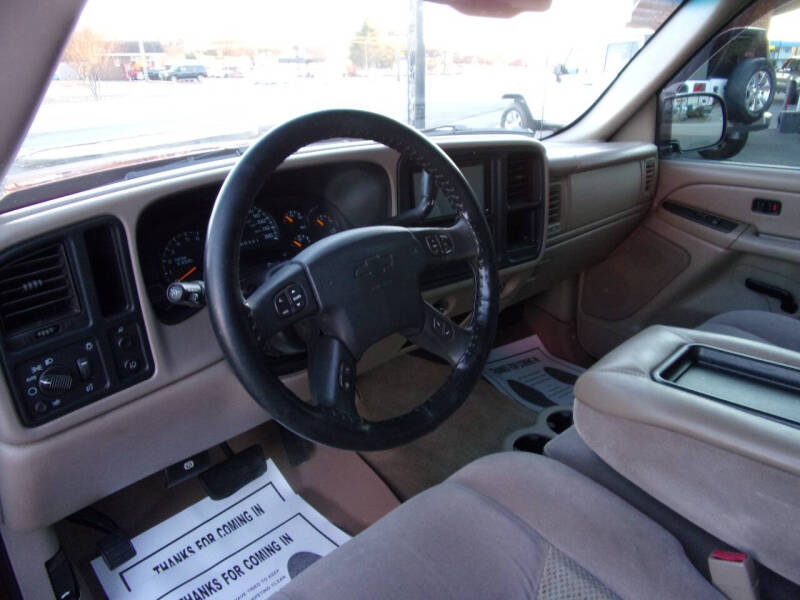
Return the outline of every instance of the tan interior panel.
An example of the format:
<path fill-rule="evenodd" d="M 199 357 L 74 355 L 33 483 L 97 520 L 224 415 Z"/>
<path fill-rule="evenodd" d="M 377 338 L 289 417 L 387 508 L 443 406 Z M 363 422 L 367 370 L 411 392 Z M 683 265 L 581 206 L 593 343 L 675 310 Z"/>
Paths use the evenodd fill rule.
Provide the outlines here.
<path fill-rule="evenodd" d="M 615 321 L 629 317 L 647 303 L 689 265 L 690 259 L 688 252 L 648 229 L 640 228 L 630 236 L 606 259 L 586 272 L 584 279 L 584 292 L 582 298 L 582 308 L 585 313 L 599 318 Z"/>
<path fill-rule="evenodd" d="M 641 169 L 638 161 L 614 166 L 595 171 L 574 174 L 570 179 L 570 198 L 569 209 L 563 217 L 566 229 L 576 229 L 610 215 L 623 211 L 642 201 L 641 194 Z"/>
<path fill-rule="evenodd" d="M 713 184 L 694 184 L 670 192 L 665 199 L 674 202 L 702 209 L 710 213 L 728 218 L 738 222 L 751 224 L 759 233 L 788 237 L 800 237 L 800 230 L 796 227 L 800 220 L 800 194 L 774 190 L 769 187 L 760 188 Z M 780 215 L 773 216 L 752 211 L 753 199 L 763 199 L 780 202 L 782 206 Z"/>
<path fill-rule="evenodd" d="M 627 274 L 642 257 L 629 255 L 630 264 L 615 270 L 602 263 L 583 275 L 581 286 L 581 297 L 577 316 L 579 340 L 589 354 L 600 357 L 650 324 L 666 324 L 684 327 L 695 327 L 716 314 L 732 310 L 751 309 L 787 314 L 781 310 L 780 301 L 748 289 L 745 284 L 746 279 L 755 279 L 783 289 L 800 298 L 800 187 L 796 170 L 698 160 L 659 160 L 659 180 L 654 202 L 656 209 L 609 260 L 619 260 L 627 254 L 625 247 L 642 235 L 656 235 L 674 247 L 679 247 L 688 258 L 686 266 L 671 279 L 661 279 L 651 272 L 634 277 Z M 668 211 L 662 205 L 667 201 L 732 221 L 735 228 L 726 231 Z M 781 215 L 775 216 L 752 212 L 753 198 L 777 200 L 782 203 Z M 634 312 L 626 311 L 625 298 L 648 298 L 644 304 L 640 300 Z M 654 286 L 654 279 L 663 284 Z"/>

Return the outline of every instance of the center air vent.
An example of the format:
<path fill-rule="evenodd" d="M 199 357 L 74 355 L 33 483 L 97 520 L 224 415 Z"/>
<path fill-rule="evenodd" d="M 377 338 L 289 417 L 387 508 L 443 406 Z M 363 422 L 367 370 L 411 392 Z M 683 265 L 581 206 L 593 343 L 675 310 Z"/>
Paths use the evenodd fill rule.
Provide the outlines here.
<path fill-rule="evenodd" d="M 645 195 L 649 195 L 653 193 L 655 188 L 656 162 L 654 158 L 652 158 L 645 161 L 644 166 L 644 191 Z"/>
<path fill-rule="evenodd" d="M 561 212 L 562 190 L 562 184 L 559 182 L 550 183 L 549 190 L 548 217 L 548 222 L 547 233 L 549 237 L 560 232 L 561 228 Z"/>
<path fill-rule="evenodd" d="M 522 154 L 512 154 L 508 156 L 507 169 L 507 179 L 508 183 L 507 198 L 508 207 L 511 208 L 532 204 L 535 200 L 534 192 L 534 164 L 530 155 Z"/>
<path fill-rule="evenodd" d="M 54 320 L 78 312 L 79 306 L 63 245 L 59 243 L 38 249 L 0 267 L 0 320 L 4 334 L 12 334 L 31 327 L 43 325 Z"/>

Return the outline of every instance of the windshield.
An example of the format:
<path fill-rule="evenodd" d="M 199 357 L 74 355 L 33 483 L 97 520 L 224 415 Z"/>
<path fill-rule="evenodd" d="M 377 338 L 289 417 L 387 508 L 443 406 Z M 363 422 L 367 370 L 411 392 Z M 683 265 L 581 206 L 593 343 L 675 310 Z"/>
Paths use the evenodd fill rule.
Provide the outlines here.
<path fill-rule="evenodd" d="M 124 7 L 114 0 L 89 0 L 55 73 L 40 109 L 4 182 L 3 193 L 94 172 L 160 160 L 192 154 L 246 146 L 271 127 L 301 113 L 328 108 L 357 108 L 380 112 L 433 133 L 513 131 L 543 138 L 570 124 L 587 110 L 678 4 L 678 0 L 638 1 L 555 0 L 548 11 L 501 18 L 467 16 L 446 5 L 415 0 L 311 0 L 279 3 L 260 0 L 140 0 Z"/>

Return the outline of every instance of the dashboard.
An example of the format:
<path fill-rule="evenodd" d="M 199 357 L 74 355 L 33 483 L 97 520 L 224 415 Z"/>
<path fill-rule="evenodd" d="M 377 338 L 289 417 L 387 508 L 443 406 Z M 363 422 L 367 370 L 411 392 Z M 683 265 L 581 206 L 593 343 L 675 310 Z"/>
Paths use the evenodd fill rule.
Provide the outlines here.
<path fill-rule="evenodd" d="M 145 176 L 1 214 L 0 283 L 18 292 L 44 258 L 59 277 L 47 282 L 58 301 L 27 285 L 24 301 L 40 302 L 21 319 L 0 306 L 0 347 L 5 385 L 0 410 L 0 496 L 5 522 L 20 530 L 46 525 L 151 473 L 238 434 L 270 418 L 246 392 L 224 360 L 206 310 L 166 304 L 165 289 L 174 279 L 202 279 L 202 260 L 207 224 L 218 190 L 235 161 L 226 159 Z M 656 147 L 633 142 L 548 145 L 517 135 L 437 137 L 436 141 L 462 170 L 482 204 L 496 248 L 499 268 L 501 308 L 530 298 L 603 258 L 643 220 L 650 204 Z M 289 159 L 258 191 L 239 250 L 244 291 L 264 277 L 271 265 L 291 258 L 300 248 L 337 231 L 382 223 L 420 203 L 422 174 L 392 151 L 377 144 L 340 142 L 330 146 L 305 149 Z M 425 299 L 450 316 L 469 312 L 474 297 L 469 267 L 424 273 Z M 358 363 L 359 374 L 408 350 L 410 344 L 401 336 L 392 336 L 374 345 Z M 301 398 L 309 397 L 302 352 L 281 368 L 267 355 L 264 366 L 282 374 L 282 381 Z M 438 203 L 427 222 L 438 225 L 453 220 L 452 210 Z M 47 368 L 49 359 L 65 368 L 45 376 L 30 369 Z M 27 397 L 32 375 L 43 390 Z M 40 412 L 36 402 L 45 398 L 50 406 Z M 70 392 L 60 391 L 70 376 Z M 82 373 L 88 358 L 92 374 Z"/>

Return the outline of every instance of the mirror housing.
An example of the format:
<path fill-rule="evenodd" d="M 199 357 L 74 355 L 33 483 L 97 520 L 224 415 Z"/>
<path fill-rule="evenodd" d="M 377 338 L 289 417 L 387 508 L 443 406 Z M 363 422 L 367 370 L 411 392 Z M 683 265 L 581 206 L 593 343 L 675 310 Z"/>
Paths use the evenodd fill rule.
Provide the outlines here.
<path fill-rule="evenodd" d="M 723 98 L 717 94 L 705 92 L 676 94 L 664 99 L 661 106 L 660 120 L 662 131 L 661 139 L 669 140 L 669 150 L 678 153 L 685 153 L 703 150 L 718 146 L 725 138 L 727 123 L 726 109 Z"/>
<path fill-rule="evenodd" d="M 426 0 L 448 5 L 465 14 L 471 16 L 502 18 L 511 18 L 523 12 L 543 12 L 549 10 L 552 0 Z"/>

